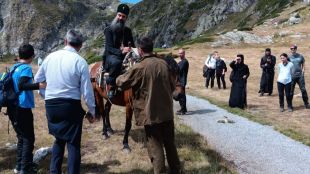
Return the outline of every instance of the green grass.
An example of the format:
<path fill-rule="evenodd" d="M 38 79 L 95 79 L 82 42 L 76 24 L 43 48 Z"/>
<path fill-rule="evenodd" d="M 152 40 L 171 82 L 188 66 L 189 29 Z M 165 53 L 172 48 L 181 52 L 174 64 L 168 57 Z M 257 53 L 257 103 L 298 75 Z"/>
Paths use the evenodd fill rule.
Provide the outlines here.
<path fill-rule="evenodd" d="M 259 13 L 263 15 L 261 15 L 260 18 L 257 23 L 260 24 L 262 24 L 266 19 L 273 18 L 277 17 L 282 10 L 283 12 L 283 10 L 287 5 L 291 3 L 290 0 L 280 0 L 282 1 L 276 0 L 259 0 L 255 8 L 256 13 L 257 12 L 261 12 Z"/>
<path fill-rule="evenodd" d="M 17 57 L 15 55 L 11 54 L 6 54 L 5 56 L 4 54 L 2 60 L 0 60 L 0 63 L 11 63 L 15 61 L 13 60 Z"/>
<path fill-rule="evenodd" d="M 275 129 L 283 134 L 296 140 L 303 143 L 304 144 L 308 146 L 310 146 L 310 138 L 302 135 L 294 130 L 292 129 L 280 128 L 276 127 Z"/>
<path fill-rule="evenodd" d="M 103 49 L 104 42 L 105 40 L 103 34 L 102 34 L 98 36 L 93 40 L 92 40 L 88 47 L 85 48 L 82 54 L 83 56 L 86 60 L 88 64 L 95 63 L 93 62 L 101 61 L 102 59 L 102 55 L 100 55 L 98 51 L 95 50 L 99 50 Z"/>
<path fill-rule="evenodd" d="M 176 44 L 177 47 L 182 47 L 186 45 L 190 45 L 194 44 L 199 43 L 211 42 L 215 40 L 214 39 L 208 35 L 206 34 L 204 35 L 202 35 L 194 39 L 192 39 L 181 41 L 177 43 Z"/>
<path fill-rule="evenodd" d="M 226 163 L 224 159 L 216 152 L 208 148 L 207 143 L 202 136 L 198 134 L 193 132 L 193 130 L 189 127 L 179 123 L 177 120 L 176 125 L 176 142 L 180 158 L 184 166 L 185 173 L 193 173 L 197 174 L 210 173 L 214 174 L 219 173 L 235 173 L 232 165 Z"/>

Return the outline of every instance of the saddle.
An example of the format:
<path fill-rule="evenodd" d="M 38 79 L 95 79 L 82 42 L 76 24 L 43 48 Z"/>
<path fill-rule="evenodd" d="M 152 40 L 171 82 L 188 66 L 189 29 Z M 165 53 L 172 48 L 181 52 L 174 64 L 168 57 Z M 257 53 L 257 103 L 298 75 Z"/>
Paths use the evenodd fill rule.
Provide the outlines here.
<path fill-rule="evenodd" d="M 96 80 L 95 80 L 97 84 L 100 88 L 105 89 L 108 94 L 111 88 L 111 85 L 107 84 L 107 82 L 106 82 L 109 76 L 109 72 L 106 71 L 102 65 L 100 68 L 98 68 L 96 75 Z M 123 63 L 122 68 L 121 74 L 123 74 L 128 71 L 128 70 L 131 66 L 130 67 L 129 63 Z M 117 88 L 116 89 L 115 91 L 114 89 L 114 96 L 116 96 L 121 90 Z"/>
<path fill-rule="evenodd" d="M 122 65 L 121 74 L 123 74 L 129 70 L 135 63 L 139 62 L 140 58 L 138 54 L 138 52 L 136 48 L 134 48 L 128 53 L 127 53 L 123 61 Z M 106 89 L 107 93 L 110 91 L 111 86 L 109 85 L 107 85 L 106 81 L 109 76 L 109 74 L 104 67 L 105 66 L 100 66 L 102 67 L 98 68 L 96 75 L 96 81 L 99 87 Z M 116 89 L 118 90 L 115 90 L 115 94 L 117 94 L 120 90 Z"/>

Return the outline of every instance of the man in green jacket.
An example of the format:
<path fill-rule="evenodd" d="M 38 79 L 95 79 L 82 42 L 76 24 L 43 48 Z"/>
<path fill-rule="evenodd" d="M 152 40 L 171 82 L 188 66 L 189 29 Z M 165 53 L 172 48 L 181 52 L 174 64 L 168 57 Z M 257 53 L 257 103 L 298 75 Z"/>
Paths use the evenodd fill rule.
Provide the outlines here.
<path fill-rule="evenodd" d="M 155 174 L 163 173 L 166 171 L 165 166 L 164 148 L 165 150 L 167 159 L 170 170 L 169 173 L 178 174 L 181 172 L 180 168 L 180 163 L 176 148 L 174 141 L 174 132 L 173 109 L 172 93 L 175 88 L 175 79 L 173 79 L 168 68 L 166 61 L 162 59 L 154 57 L 153 53 L 153 42 L 149 37 L 144 37 L 138 41 L 138 50 L 142 60 L 140 63 L 136 64 L 127 72 L 117 78 L 116 83 L 120 88 L 124 90 L 129 88 L 133 89 L 134 96 L 133 101 L 133 105 L 136 123 L 139 126 L 144 126 L 147 140 L 147 147 L 150 159 L 153 165 Z"/>

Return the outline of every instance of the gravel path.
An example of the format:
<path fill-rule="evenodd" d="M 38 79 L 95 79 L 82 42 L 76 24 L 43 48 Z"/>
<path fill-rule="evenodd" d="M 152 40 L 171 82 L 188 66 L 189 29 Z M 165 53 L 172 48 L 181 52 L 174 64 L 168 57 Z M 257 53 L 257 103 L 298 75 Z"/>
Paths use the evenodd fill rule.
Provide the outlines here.
<path fill-rule="evenodd" d="M 277 132 L 268 126 L 264 126 L 248 120 L 248 119 L 230 113 L 225 110 L 214 105 L 205 100 L 190 96 L 187 96 L 188 115 L 183 115 L 178 117 L 186 124 L 193 128 L 193 130 L 199 133 L 205 137 L 210 147 L 219 153 L 228 161 L 230 161 L 236 165 L 238 173 L 261 174 L 310 174 L 310 148 Z M 236 123 L 218 123 L 218 119 L 222 119 L 225 115 Z M 175 110 L 179 110 L 179 104 L 175 102 Z"/>

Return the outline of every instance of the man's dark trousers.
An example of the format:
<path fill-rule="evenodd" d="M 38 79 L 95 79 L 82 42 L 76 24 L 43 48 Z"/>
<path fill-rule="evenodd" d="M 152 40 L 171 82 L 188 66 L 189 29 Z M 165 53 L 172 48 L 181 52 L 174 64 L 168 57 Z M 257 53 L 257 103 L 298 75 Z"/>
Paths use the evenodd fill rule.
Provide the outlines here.
<path fill-rule="evenodd" d="M 226 89 L 225 75 L 223 74 L 216 74 L 217 84 L 219 89 L 221 89 L 221 82 L 222 80 L 223 88 Z"/>
<path fill-rule="evenodd" d="M 215 73 L 215 69 L 208 69 L 207 72 L 208 70 L 207 74 L 205 87 L 208 88 L 209 87 L 210 79 L 211 81 L 211 87 L 212 89 L 214 85 Z"/>
<path fill-rule="evenodd" d="M 82 109 L 80 100 L 68 99 L 63 99 L 51 99 L 45 101 L 49 132 L 51 134 L 55 137 L 55 141 L 52 150 L 52 154 L 50 166 L 50 174 L 61 174 L 61 166 L 63 159 L 65 149 L 65 145 L 67 144 L 68 156 L 68 162 L 67 166 L 68 174 L 79 174 L 80 172 L 81 155 L 80 152 L 81 139 L 83 118 L 86 112 Z"/>
<path fill-rule="evenodd" d="M 304 76 L 299 76 L 301 77 L 292 77 L 292 83 L 291 92 L 292 96 L 294 95 L 294 91 L 296 83 L 298 84 L 301 91 L 303 100 L 305 105 L 306 105 L 310 104 L 308 102 L 308 97 L 305 85 Z"/>
<path fill-rule="evenodd" d="M 145 130 L 147 141 L 147 145 L 148 153 L 154 168 L 154 174 L 156 174 L 165 173 L 166 169 L 165 168 L 165 163 L 164 148 L 165 150 L 167 159 L 171 174 L 179 174 L 181 169 L 176 147 L 174 142 L 175 138 L 174 129 L 174 123 L 172 119 L 171 121 L 167 121 L 162 123 L 150 125 L 145 125 Z"/>
<path fill-rule="evenodd" d="M 52 153 L 50 169 L 51 169 L 51 174 L 61 174 L 61 168 L 63 160 L 65 146 L 67 143 L 68 155 L 68 165 L 67 163 L 68 169 L 68 174 L 79 174 L 80 172 L 81 155 L 80 152 L 80 142 L 70 143 L 72 142 L 67 142 L 63 140 L 56 138 L 56 139 L 53 146 Z"/>
<path fill-rule="evenodd" d="M 291 83 L 289 83 L 285 85 L 279 82 L 277 82 L 279 97 L 279 103 L 281 108 L 284 108 L 284 92 L 285 92 L 287 104 L 288 106 L 288 108 L 292 108 L 292 102 L 291 87 Z"/>
<path fill-rule="evenodd" d="M 113 55 L 107 55 L 105 61 L 105 68 L 109 74 L 109 78 L 107 79 L 107 83 L 113 86 L 117 85 L 115 83 L 116 79 L 121 73 L 122 63 L 122 59 L 120 57 Z"/>
<path fill-rule="evenodd" d="M 179 101 L 179 103 L 181 107 L 181 112 L 187 112 L 186 102 L 186 98 L 185 87 L 182 86 L 181 89 Z"/>
<path fill-rule="evenodd" d="M 32 166 L 33 162 L 33 156 L 32 152 L 34 148 L 35 135 L 34 135 L 33 114 L 31 110 L 31 108 L 23 108 L 16 106 L 18 107 L 8 107 L 8 113 L 9 117 L 17 136 L 18 141 L 17 146 L 17 160 L 16 169 L 25 171 L 29 171 Z"/>

